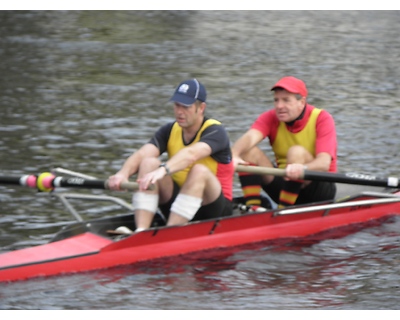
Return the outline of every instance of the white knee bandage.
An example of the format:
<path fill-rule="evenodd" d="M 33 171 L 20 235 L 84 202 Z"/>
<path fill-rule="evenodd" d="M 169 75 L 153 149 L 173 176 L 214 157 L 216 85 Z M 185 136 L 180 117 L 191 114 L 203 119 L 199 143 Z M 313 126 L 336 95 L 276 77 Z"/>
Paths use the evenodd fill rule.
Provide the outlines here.
<path fill-rule="evenodd" d="M 148 211 L 154 213 L 156 213 L 158 206 L 158 202 L 159 198 L 158 194 L 150 194 L 142 192 L 136 192 L 135 194 L 134 192 L 132 199 L 132 203 L 134 210 L 138 210 L 139 209 Z"/>
<path fill-rule="evenodd" d="M 183 194 L 178 194 L 178 195 L 172 205 L 170 210 L 175 213 L 189 220 L 190 221 L 195 215 L 198 210 L 201 206 L 202 199 L 200 198 L 195 197 Z"/>

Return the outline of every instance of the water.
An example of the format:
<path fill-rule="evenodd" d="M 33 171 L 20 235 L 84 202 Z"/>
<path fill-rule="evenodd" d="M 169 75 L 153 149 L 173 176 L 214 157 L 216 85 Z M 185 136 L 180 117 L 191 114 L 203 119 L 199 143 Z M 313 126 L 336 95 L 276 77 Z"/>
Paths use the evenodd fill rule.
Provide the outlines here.
<path fill-rule="evenodd" d="M 208 89 L 208 113 L 224 122 L 232 140 L 236 140 L 263 110 L 272 106 L 271 86 L 283 75 L 295 75 L 305 80 L 309 90 L 309 103 L 333 113 L 336 123 L 339 142 L 339 172 L 354 171 L 385 176 L 398 175 L 397 160 L 400 148 L 398 133 L 400 98 L 399 90 L 400 76 L 400 13 L 396 11 L 62 11 L 0 11 L 0 111 L 0 175 L 16 175 L 45 172 L 54 167 L 62 167 L 105 179 L 119 169 L 125 158 L 146 141 L 158 126 L 173 117 L 171 106 L 167 102 L 175 87 L 183 79 L 197 77 Z M 337 239 L 322 241 L 314 244 L 277 247 L 267 245 L 212 257 L 195 257 L 93 273 L 7 284 L 0 286 L 0 309 L 296 309 L 399 309 L 399 220 Z M 0 252 L 47 242 L 71 216 L 58 201 L 34 190 L 0 185 Z M 88 204 L 82 204 L 88 218 L 99 216 Z M 129 202 L 130 194 L 117 194 Z M 270 152 L 265 142 L 263 149 Z"/>

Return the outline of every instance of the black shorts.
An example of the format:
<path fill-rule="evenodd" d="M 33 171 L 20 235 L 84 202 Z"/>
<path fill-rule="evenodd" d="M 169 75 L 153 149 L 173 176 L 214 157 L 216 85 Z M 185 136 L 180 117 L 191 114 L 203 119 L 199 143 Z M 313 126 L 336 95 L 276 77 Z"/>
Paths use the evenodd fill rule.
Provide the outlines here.
<path fill-rule="evenodd" d="M 203 220 L 221 217 L 225 216 L 229 216 L 233 214 L 233 208 L 232 201 L 226 199 L 221 191 L 220 196 L 213 202 L 205 206 L 201 206 L 191 221 Z M 170 200 L 165 204 L 159 206 L 159 208 L 167 220 L 170 213 L 170 209 L 180 190 L 179 186 L 174 182 L 174 187 L 173 194 Z"/>
<path fill-rule="evenodd" d="M 299 196 L 295 204 L 305 204 L 315 202 L 331 200 L 335 198 L 336 192 L 336 184 L 332 182 L 320 181 L 313 181 L 299 192 Z M 277 203 L 279 203 L 279 196 L 282 189 L 285 181 L 283 177 L 274 177 L 273 181 L 267 185 L 266 184 L 262 185 L 263 190 Z"/>

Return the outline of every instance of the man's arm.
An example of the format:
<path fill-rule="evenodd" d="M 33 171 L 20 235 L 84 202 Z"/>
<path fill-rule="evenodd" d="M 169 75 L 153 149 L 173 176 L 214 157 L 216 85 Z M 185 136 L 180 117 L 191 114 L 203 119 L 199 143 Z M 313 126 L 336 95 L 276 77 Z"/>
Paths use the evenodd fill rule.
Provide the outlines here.
<path fill-rule="evenodd" d="M 141 190 L 146 190 L 151 184 L 155 184 L 158 180 L 162 179 L 167 173 L 170 174 L 180 171 L 184 169 L 192 164 L 196 161 L 206 157 L 210 155 L 212 151 L 211 147 L 207 144 L 203 142 L 198 142 L 182 149 L 166 162 L 164 167 L 160 167 L 141 178 L 139 182 Z"/>
<path fill-rule="evenodd" d="M 147 143 L 129 157 L 125 162 L 122 167 L 117 173 L 118 174 L 123 176 L 127 178 L 127 179 L 132 175 L 136 173 L 137 173 L 139 166 L 143 159 L 147 157 L 158 157 L 160 154 L 159 149 L 154 145 L 150 143 Z"/>
<path fill-rule="evenodd" d="M 202 142 L 198 142 L 182 149 L 178 152 L 171 158 L 167 162 L 167 166 L 171 173 L 180 171 L 186 168 L 191 165 L 195 162 L 211 155 L 212 151 L 211 147 L 206 143 Z"/>
<path fill-rule="evenodd" d="M 114 175 L 109 178 L 109 185 L 110 189 L 115 190 L 119 190 L 119 187 L 122 182 L 126 182 L 133 174 L 137 173 L 139 166 L 142 160 L 146 157 L 158 157 L 160 154 L 159 149 L 154 145 L 150 143 L 147 143 L 129 157 L 125 162 L 119 171 Z"/>
<path fill-rule="evenodd" d="M 263 140 L 263 136 L 261 132 L 255 129 L 249 129 L 246 133 L 241 136 L 234 144 L 232 148 L 232 154 L 234 161 L 234 166 L 235 164 L 235 168 L 237 164 L 246 163 L 241 157 L 252 148 L 257 145 L 257 144 Z"/>
<path fill-rule="evenodd" d="M 329 170 L 332 158 L 331 155 L 325 152 L 324 152 L 317 154 L 315 158 L 310 162 L 307 163 L 307 169 L 309 170 L 325 172 L 328 172 Z"/>

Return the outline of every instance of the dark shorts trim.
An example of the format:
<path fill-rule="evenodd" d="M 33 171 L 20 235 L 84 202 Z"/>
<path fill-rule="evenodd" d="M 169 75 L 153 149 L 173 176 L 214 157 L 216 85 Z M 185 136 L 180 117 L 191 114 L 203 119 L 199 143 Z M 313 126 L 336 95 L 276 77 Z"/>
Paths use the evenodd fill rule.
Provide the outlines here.
<path fill-rule="evenodd" d="M 221 193 L 217 199 L 213 202 L 205 206 L 201 206 L 191 221 L 195 221 L 216 218 L 225 216 L 229 216 L 233 214 L 233 206 L 232 201 L 226 199 L 221 190 Z M 170 209 L 180 190 L 179 186 L 174 182 L 173 194 L 170 200 L 165 204 L 159 206 L 159 208 L 167 220 L 170 213 Z"/>

